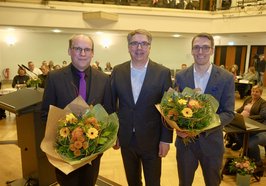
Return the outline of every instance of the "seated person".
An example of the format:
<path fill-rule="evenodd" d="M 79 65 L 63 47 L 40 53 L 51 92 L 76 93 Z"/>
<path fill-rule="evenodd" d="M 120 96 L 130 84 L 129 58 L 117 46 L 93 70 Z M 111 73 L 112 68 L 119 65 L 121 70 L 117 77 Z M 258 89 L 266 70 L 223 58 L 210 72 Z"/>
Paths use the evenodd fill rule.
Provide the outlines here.
<path fill-rule="evenodd" d="M 255 85 L 254 87 L 253 85 L 251 92 L 251 96 L 246 99 L 243 104 L 240 108 L 236 110 L 239 114 L 240 112 L 244 117 L 248 117 L 261 123 L 266 124 L 266 102 L 262 97 L 263 87 L 259 86 L 260 85 Z M 266 132 L 255 132 L 250 134 L 248 144 L 248 157 L 255 160 L 256 166 L 257 166 L 259 171 L 257 173 L 261 176 L 261 168 L 263 171 L 263 166 L 262 161 L 260 156 L 260 152 L 259 145 L 266 145 Z M 243 134 L 239 134 L 235 135 L 229 135 L 229 141 L 227 145 L 225 146 L 230 147 L 230 145 L 232 150 L 239 150 L 242 146 L 243 138 Z M 235 143 L 232 147 L 233 142 L 237 142 Z"/>
<path fill-rule="evenodd" d="M 49 66 L 48 66 L 44 64 L 45 65 L 42 65 L 40 69 L 41 69 L 42 73 L 43 74 L 38 75 L 38 76 L 41 81 L 41 82 L 38 86 L 42 88 L 46 87 L 45 86 L 46 79 L 49 71 Z"/>
<path fill-rule="evenodd" d="M 19 67 L 18 71 L 18 75 L 17 75 L 13 78 L 12 87 L 15 88 L 21 88 L 22 86 L 26 86 L 27 81 L 30 79 L 28 75 L 26 74 L 26 70 L 22 68 Z"/>
<path fill-rule="evenodd" d="M 4 118 L 6 118 L 6 114 L 4 109 L 0 108 L 0 120 Z"/>
<path fill-rule="evenodd" d="M 110 62 L 108 62 L 107 61 L 106 66 L 104 70 L 106 72 L 111 72 L 113 68 L 112 67 Z"/>
<path fill-rule="evenodd" d="M 243 77 L 244 80 L 248 80 L 250 82 L 254 84 L 256 84 L 257 80 L 257 74 L 256 76 L 255 66 L 254 68 L 253 66 L 249 68 L 247 73 L 244 74 Z"/>

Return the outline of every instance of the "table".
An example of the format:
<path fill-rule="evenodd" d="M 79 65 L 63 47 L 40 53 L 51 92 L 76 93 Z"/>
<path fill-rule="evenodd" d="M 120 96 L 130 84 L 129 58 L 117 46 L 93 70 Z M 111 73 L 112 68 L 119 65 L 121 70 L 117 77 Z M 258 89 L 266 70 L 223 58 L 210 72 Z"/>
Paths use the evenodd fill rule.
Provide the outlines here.
<path fill-rule="evenodd" d="M 234 126 L 230 124 L 224 127 L 224 131 L 227 133 L 240 133 L 244 134 L 243 143 L 243 149 L 242 156 L 247 156 L 248 146 L 248 142 L 250 133 L 257 132 L 257 133 L 259 132 L 266 131 L 266 125 L 265 125 L 254 120 L 246 117 L 244 117 L 245 122 L 247 122 L 254 125 L 259 127 L 259 128 L 252 130 L 245 130 Z"/>
<path fill-rule="evenodd" d="M 239 82 L 235 82 L 235 90 L 236 90 L 238 91 L 240 95 L 240 99 L 242 99 L 246 96 L 251 95 L 251 91 L 253 84 L 253 83 L 248 82 L 250 83 Z"/>

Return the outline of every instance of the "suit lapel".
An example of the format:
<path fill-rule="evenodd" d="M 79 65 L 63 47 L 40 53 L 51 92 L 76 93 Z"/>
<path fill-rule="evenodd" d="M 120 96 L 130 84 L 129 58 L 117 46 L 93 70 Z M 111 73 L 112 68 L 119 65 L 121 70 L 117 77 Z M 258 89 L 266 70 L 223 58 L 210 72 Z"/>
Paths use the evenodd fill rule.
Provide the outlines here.
<path fill-rule="evenodd" d="M 185 74 L 186 78 L 185 76 L 186 81 L 182 82 L 185 83 L 186 86 L 180 88 L 184 89 L 185 87 L 189 87 L 193 89 L 195 89 L 194 76 L 194 71 L 193 73 L 194 69 L 194 65 L 190 66 L 187 70 L 187 73 Z"/>
<path fill-rule="evenodd" d="M 123 69 L 121 70 L 124 74 L 122 76 L 124 79 L 125 84 L 124 87 L 125 85 L 125 89 L 124 91 L 126 95 L 128 95 L 130 101 L 132 105 L 135 105 L 132 89 L 131 78 L 131 70 L 130 61 L 128 61 L 123 67 Z"/>
<path fill-rule="evenodd" d="M 213 92 L 213 91 L 217 91 L 219 87 L 216 87 L 217 82 L 216 84 L 217 81 L 218 83 L 219 73 L 216 66 L 213 63 L 213 65 L 210 77 L 208 82 L 204 93 L 208 93 L 209 94 Z"/>
<path fill-rule="evenodd" d="M 73 79 L 71 68 L 70 64 L 69 66 L 64 69 L 64 76 L 66 76 L 62 79 L 64 79 L 64 85 L 66 89 L 66 94 L 67 94 L 73 99 L 77 97 L 78 93 L 78 87 L 76 87 Z"/>

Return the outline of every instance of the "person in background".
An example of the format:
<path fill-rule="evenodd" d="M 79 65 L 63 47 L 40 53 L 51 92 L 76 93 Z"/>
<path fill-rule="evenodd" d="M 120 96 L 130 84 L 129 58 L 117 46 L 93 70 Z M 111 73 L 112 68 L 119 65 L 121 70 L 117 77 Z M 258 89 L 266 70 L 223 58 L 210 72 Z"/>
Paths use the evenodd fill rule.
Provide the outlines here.
<path fill-rule="evenodd" d="M 211 63 L 210 58 L 214 52 L 214 41 L 213 36 L 207 33 L 201 33 L 193 37 L 192 44 L 191 53 L 194 59 L 194 63 L 191 66 L 184 70 L 177 72 L 174 86 L 178 88 L 181 93 L 185 87 L 188 87 L 194 89 L 200 93 L 209 94 L 213 96 L 219 103 L 219 107 L 216 113 L 220 116 L 221 125 L 212 129 L 203 132 L 196 136 L 194 141 L 187 144 L 183 143 L 183 138 L 189 135 L 185 132 L 176 131 L 177 135 L 175 144 L 176 148 L 176 156 L 179 181 L 179 186 L 191 186 L 193 182 L 195 173 L 200 163 L 204 177 L 205 185 L 210 186 L 216 186 L 220 185 L 221 179 L 221 174 L 220 174 L 222 166 L 224 149 L 223 136 L 223 127 L 231 122 L 234 117 L 235 91 L 234 78 L 232 74 Z"/>
<path fill-rule="evenodd" d="M 6 119 L 6 114 L 4 109 L 0 108 L 0 120 L 4 119 L 5 117 Z M 2 78 L 0 74 L 0 89 L 2 89 Z"/>
<path fill-rule="evenodd" d="M 243 75 L 243 76 L 235 86 L 235 90 L 239 91 L 240 99 L 244 99 L 243 98 L 250 95 L 251 94 L 251 90 L 253 85 L 257 84 L 257 75 L 254 67 L 250 67 L 248 70 L 248 72 Z"/>
<path fill-rule="evenodd" d="M 42 74 L 38 76 L 40 78 L 41 82 L 39 85 L 40 88 L 45 88 L 46 79 L 49 72 L 49 67 L 46 65 L 42 65 L 40 69 L 41 69 L 42 73 Z"/>
<path fill-rule="evenodd" d="M 34 63 L 31 61 L 28 62 L 28 66 L 29 70 L 33 73 L 29 75 L 32 76 L 37 76 L 41 74 L 42 74 L 42 72 L 39 68 L 35 67 Z"/>
<path fill-rule="evenodd" d="M 27 81 L 31 78 L 26 74 L 26 70 L 24 68 L 20 68 L 19 66 L 17 73 L 19 74 L 17 75 L 13 78 L 12 85 L 13 88 L 19 88 L 26 87 L 26 85 Z"/>
<path fill-rule="evenodd" d="M 96 64 L 98 70 L 101 71 L 102 71 L 102 68 L 100 66 L 100 62 L 99 61 L 95 61 L 95 65 Z"/>
<path fill-rule="evenodd" d="M 237 113 L 239 113 L 245 117 L 248 117 L 261 123 L 266 124 L 266 100 L 261 97 L 263 92 L 263 87 L 258 85 L 256 85 L 252 87 L 251 96 L 247 98 L 246 98 L 241 107 L 236 110 Z M 266 144 L 266 132 L 253 132 L 255 133 L 250 133 L 248 143 L 248 154 L 247 152 L 248 157 L 254 160 L 256 164 L 257 168 L 255 172 L 256 175 L 260 177 L 262 176 L 264 171 L 263 164 L 263 163 L 260 156 L 260 152 L 259 145 L 261 145 L 265 146 Z M 229 139 L 227 144 L 226 147 L 231 147 L 231 149 L 236 151 L 240 149 L 242 147 L 243 143 L 243 134 L 227 134 Z"/>
<path fill-rule="evenodd" d="M 48 65 L 49 69 L 49 71 L 55 70 L 54 69 L 54 62 L 51 60 L 50 60 Z"/>
<path fill-rule="evenodd" d="M 104 71 L 109 72 L 111 72 L 113 68 L 112 67 L 110 62 L 107 62 L 106 65 L 105 69 L 104 70 Z"/>
<path fill-rule="evenodd" d="M 50 104 L 63 109 L 80 94 L 79 89 L 80 78 L 81 74 L 85 75 L 86 86 L 85 89 L 86 91 L 83 99 L 88 103 L 88 105 L 102 104 L 109 114 L 113 111 L 111 99 L 111 93 L 110 80 L 109 76 L 101 72 L 90 67 L 91 61 L 94 55 L 94 43 L 91 37 L 82 34 L 74 35 L 69 39 L 69 44 L 68 53 L 71 58 L 71 64 L 63 68 L 49 72 L 46 81 L 46 85 L 44 90 L 42 106 L 42 116 L 43 122 L 46 122 Z M 102 154 L 101 154 L 89 164 L 87 164 L 66 175 L 58 169 L 56 169 L 56 178 L 60 186 L 95 186 L 99 171 L 100 161 Z"/>
<path fill-rule="evenodd" d="M 266 66 L 266 61 L 264 59 L 264 54 L 259 54 L 258 57 L 257 61 L 255 63 L 255 68 L 257 72 L 257 76 L 258 84 L 262 86 L 263 86 L 264 76 L 264 74 Z"/>
<path fill-rule="evenodd" d="M 187 67 L 187 65 L 186 64 L 182 64 L 181 66 L 181 70 L 188 68 Z"/>
<path fill-rule="evenodd" d="M 62 67 L 68 66 L 67 65 L 67 61 L 64 60 L 62 63 Z"/>
<path fill-rule="evenodd" d="M 252 83 L 255 84 L 256 84 L 257 80 L 257 78 L 255 68 L 256 67 L 253 66 L 249 67 L 248 72 L 243 75 L 243 79 L 246 80 L 247 80 Z"/>
<path fill-rule="evenodd" d="M 172 85 L 170 69 L 152 61 L 149 57 L 152 39 L 152 35 L 146 30 L 139 29 L 131 32 L 127 35 L 128 47 L 128 51 L 132 59 L 114 67 L 111 76 L 111 81 L 112 93 L 114 102 L 113 105 L 117 105 L 117 110 L 120 123 L 119 126 L 118 138 L 114 149 L 121 148 L 121 152 L 127 180 L 129 186 L 142 186 L 142 167 L 144 172 L 145 186 L 160 186 L 161 168 L 161 158 L 166 156 L 169 150 L 172 140 L 173 132 L 165 127 L 162 122 L 160 114 L 156 109 L 155 104 L 160 103 L 162 97 L 164 93 Z"/>
<path fill-rule="evenodd" d="M 54 66 L 53 70 L 57 70 L 61 68 L 61 66 L 57 64 L 57 65 Z"/>
<path fill-rule="evenodd" d="M 229 68 L 229 72 L 231 72 L 233 74 L 235 82 L 237 79 L 237 69 L 235 65 L 233 65 Z"/>

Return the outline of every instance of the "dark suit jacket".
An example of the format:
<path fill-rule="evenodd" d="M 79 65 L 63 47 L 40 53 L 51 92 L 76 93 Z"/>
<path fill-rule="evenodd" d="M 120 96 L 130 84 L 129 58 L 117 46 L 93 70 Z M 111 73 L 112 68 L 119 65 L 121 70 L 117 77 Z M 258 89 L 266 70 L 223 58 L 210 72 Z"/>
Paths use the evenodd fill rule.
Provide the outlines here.
<path fill-rule="evenodd" d="M 172 84 L 170 70 L 150 60 L 148 64 L 145 78 L 137 102 L 135 104 L 132 92 L 131 81 L 131 72 L 130 61 L 128 61 L 115 67 L 112 72 L 111 79 L 111 83 L 113 99 L 117 104 L 117 110 L 119 118 L 119 123 L 120 123 L 118 136 L 121 147 L 128 146 L 133 134 L 133 128 L 135 128 L 135 133 L 137 142 L 142 150 L 158 149 L 159 141 L 170 143 L 172 142 L 172 131 L 164 127 L 160 114 L 156 109 L 155 104 L 160 103 L 162 97 L 164 93 Z"/>
<path fill-rule="evenodd" d="M 219 107 L 217 113 L 219 115 L 221 122 L 221 126 L 209 130 L 207 133 L 208 138 L 201 138 L 200 143 L 202 150 L 207 154 L 212 155 L 221 154 L 223 151 L 223 140 L 222 127 L 230 123 L 234 117 L 234 113 L 235 97 L 234 93 L 235 88 L 233 75 L 227 71 L 220 68 L 215 65 L 213 65 L 210 77 L 206 87 L 205 94 L 211 94 L 219 103 Z M 194 80 L 193 65 L 192 65 L 186 69 L 181 71 L 176 74 L 176 80 L 175 84 L 181 92 L 185 87 L 195 88 Z"/>
<path fill-rule="evenodd" d="M 262 123 L 266 120 L 266 101 L 262 98 L 261 98 L 255 102 L 252 106 L 250 112 L 250 116 L 248 117 Z M 251 97 L 247 97 L 243 103 L 243 105 L 239 108 L 236 110 L 236 112 L 241 113 L 244 109 L 244 107 L 252 101 L 252 97 L 250 96 Z"/>
<path fill-rule="evenodd" d="M 46 87 L 44 90 L 43 100 L 42 107 L 42 116 L 44 120 L 46 119 L 50 104 L 63 109 L 72 101 L 78 96 L 78 87 L 75 85 L 71 68 L 71 64 L 56 71 L 50 71 L 47 77 L 46 82 Z M 112 110 L 110 79 L 109 76 L 93 68 L 89 67 L 90 74 L 89 78 L 91 79 L 86 84 L 91 88 L 88 90 L 87 103 L 94 105 L 98 103 L 102 104 L 109 114 Z"/>

